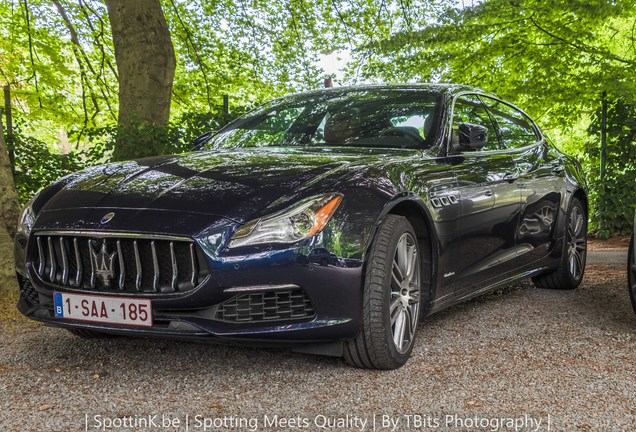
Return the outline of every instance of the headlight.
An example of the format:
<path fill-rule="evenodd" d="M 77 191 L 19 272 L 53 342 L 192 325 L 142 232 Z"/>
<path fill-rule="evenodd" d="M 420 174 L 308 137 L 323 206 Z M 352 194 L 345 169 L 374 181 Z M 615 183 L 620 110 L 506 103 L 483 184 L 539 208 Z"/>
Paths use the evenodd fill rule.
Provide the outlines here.
<path fill-rule="evenodd" d="M 28 237 L 33 227 L 34 223 L 36 219 L 36 215 L 33 210 L 32 205 L 39 195 L 37 192 L 29 201 L 25 206 L 22 211 L 18 220 L 17 233 Z"/>
<path fill-rule="evenodd" d="M 229 243 L 229 248 L 268 243 L 293 243 L 314 236 L 322 231 L 344 198 L 341 194 L 328 194 L 313 197 L 303 200 L 289 208 L 265 217 L 247 222 L 236 231 Z"/>

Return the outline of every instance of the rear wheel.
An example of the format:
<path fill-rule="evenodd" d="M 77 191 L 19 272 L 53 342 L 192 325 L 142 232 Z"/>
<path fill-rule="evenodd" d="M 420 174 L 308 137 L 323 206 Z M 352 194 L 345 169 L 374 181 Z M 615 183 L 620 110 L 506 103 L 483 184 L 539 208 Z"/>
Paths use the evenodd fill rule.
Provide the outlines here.
<path fill-rule="evenodd" d="M 566 230 L 562 255 L 560 265 L 555 271 L 532 278 L 534 285 L 540 288 L 568 290 L 577 288 L 581 283 L 584 273 L 586 261 L 587 243 L 587 216 L 580 200 L 576 198 L 573 198 L 569 208 Z"/>
<path fill-rule="evenodd" d="M 636 313 L 636 256 L 634 253 L 634 237 L 636 234 L 632 236 L 629 248 L 628 257 L 628 288 L 631 301 L 634 312 Z"/>
<path fill-rule="evenodd" d="M 421 262 L 416 234 L 406 218 L 389 214 L 380 228 L 373 246 L 366 272 L 363 299 L 363 318 L 362 329 L 357 338 L 345 344 L 345 360 L 350 364 L 357 367 L 375 369 L 396 369 L 406 363 L 412 350 L 420 314 Z"/>

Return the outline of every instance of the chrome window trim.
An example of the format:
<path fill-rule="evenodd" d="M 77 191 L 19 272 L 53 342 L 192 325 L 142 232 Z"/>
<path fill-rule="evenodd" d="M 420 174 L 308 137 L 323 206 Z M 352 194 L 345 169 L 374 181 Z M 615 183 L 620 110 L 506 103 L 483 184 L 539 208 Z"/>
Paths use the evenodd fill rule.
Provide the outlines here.
<path fill-rule="evenodd" d="M 546 144 L 546 139 L 543 133 L 534 120 L 524 111 L 515 105 L 503 100 L 499 97 L 485 92 L 481 92 L 473 90 L 464 90 L 457 93 L 453 94 L 452 101 L 450 105 L 449 116 L 449 120 L 444 133 L 445 135 L 443 139 L 445 147 L 445 152 L 447 156 L 453 156 L 449 153 L 450 147 L 450 141 L 452 134 L 453 119 L 455 104 L 458 98 L 463 96 L 472 95 L 479 97 L 485 97 L 505 104 L 518 111 L 526 117 L 531 123 L 538 138 L 536 142 L 523 147 L 509 149 L 481 151 L 466 152 L 473 155 L 485 156 L 495 154 L 509 154 L 526 151 L 537 146 L 542 146 Z M 489 109 L 484 105 L 485 110 Z"/>

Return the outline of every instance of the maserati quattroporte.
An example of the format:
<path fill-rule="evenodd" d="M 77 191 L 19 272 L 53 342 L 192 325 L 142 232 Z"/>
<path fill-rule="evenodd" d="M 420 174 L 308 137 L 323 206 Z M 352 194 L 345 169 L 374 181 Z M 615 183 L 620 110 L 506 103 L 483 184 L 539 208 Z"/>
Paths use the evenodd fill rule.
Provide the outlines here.
<path fill-rule="evenodd" d="M 337 88 L 287 96 L 262 105 L 218 131 L 201 137 L 192 152 L 103 165 L 67 176 L 39 192 L 22 212 L 15 247 L 21 294 L 18 306 L 23 315 L 87 338 L 114 334 L 170 337 L 271 346 L 289 346 L 301 351 L 343 356 L 347 362 L 358 367 L 386 369 L 401 367 L 411 355 L 420 318 L 513 281 L 530 277 L 539 288 L 575 289 L 583 277 L 586 254 L 587 197 L 579 164 L 556 149 L 531 118 L 515 106 L 479 89 L 452 85 L 407 85 Z"/>

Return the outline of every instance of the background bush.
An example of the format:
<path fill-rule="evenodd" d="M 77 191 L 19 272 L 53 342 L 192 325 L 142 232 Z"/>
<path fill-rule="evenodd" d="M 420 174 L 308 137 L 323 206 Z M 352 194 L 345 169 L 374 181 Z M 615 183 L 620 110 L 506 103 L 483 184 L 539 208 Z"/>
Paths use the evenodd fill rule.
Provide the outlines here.
<path fill-rule="evenodd" d="M 19 131 L 12 142 L 15 153 L 15 176 L 16 186 L 21 202 L 26 202 L 35 192 L 65 175 L 93 165 L 110 161 L 138 158 L 163 154 L 181 153 L 190 150 L 195 139 L 207 131 L 217 130 L 247 109 L 236 109 L 231 117 L 220 113 L 187 113 L 164 127 L 141 123 L 122 128 L 115 125 L 85 131 L 88 143 L 85 150 L 75 150 L 63 155 L 51 150 L 47 144 L 32 137 L 25 137 Z M 600 146 L 601 114 L 600 107 L 592 116 L 591 125 L 588 129 L 589 139 L 585 147 L 586 153 L 582 161 L 588 181 L 590 204 L 590 231 L 597 236 L 604 238 L 617 233 L 631 233 L 636 205 L 636 107 L 625 102 L 609 102 L 607 124 L 607 166 L 605 183 L 600 180 Z M 126 141 L 129 152 L 113 155 L 116 140 Z"/>
<path fill-rule="evenodd" d="M 606 176 L 603 182 L 600 176 L 600 147 L 601 121 L 601 110 L 599 109 L 592 115 L 592 123 L 588 130 L 590 135 L 594 140 L 587 143 L 586 147 L 587 155 L 584 160 L 584 166 L 588 180 L 591 208 L 591 231 L 599 237 L 606 238 L 613 234 L 632 232 L 634 220 L 634 211 L 636 207 L 636 107 L 621 101 L 616 101 L 608 103 L 607 128 L 607 161 Z"/>
<path fill-rule="evenodd" d="M 166 154 L 174 154 L 186 152 L 192 148 L 192 143 L 196 138 L 209 131 L 217 130 L 237 116 L 244 109 L 236 109 L 231 116 L 217 113 L 186 113 L 176 120 L 163 127 L 145 123 L 137 123 L 124 128 L 115 125 L 84 131 L 88 142 L 86 149 L 76 150 L 63 154 L 52 150 L 48 144 L 31 137 L 25 136 L 18 130 L 10 146 L 15 154 L 15 176 L 16 188 L 21 202 L 25 203 L 34 193 L 63 176 L 90 166 L 115 160 L 124 160 Z M 126 141 L 128 152 L 113 155 L 116 140 Z"/>

